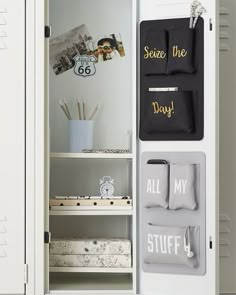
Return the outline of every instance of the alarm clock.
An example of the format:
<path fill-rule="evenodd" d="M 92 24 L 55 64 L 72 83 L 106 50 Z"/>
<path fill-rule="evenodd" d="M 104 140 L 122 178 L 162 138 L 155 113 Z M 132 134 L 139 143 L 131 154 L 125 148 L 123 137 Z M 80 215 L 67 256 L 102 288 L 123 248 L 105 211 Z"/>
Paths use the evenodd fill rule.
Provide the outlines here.
<path fill-rule="evenodd" d="M 114 193 L 114 188 L 113 183 L 114 185 L 114 179 L 113 179 L 109 176 L 104 176 L 100 181 L 100 189 L 101 197 L 108 198 L 112 197 Z"/>

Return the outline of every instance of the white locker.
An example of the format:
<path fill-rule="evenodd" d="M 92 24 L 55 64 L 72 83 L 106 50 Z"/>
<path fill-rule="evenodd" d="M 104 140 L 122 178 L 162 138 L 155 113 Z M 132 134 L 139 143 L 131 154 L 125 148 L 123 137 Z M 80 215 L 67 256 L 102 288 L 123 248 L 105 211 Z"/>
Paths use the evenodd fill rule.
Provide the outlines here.
<path fill-rule="evenodd" d="M 190 4 L 189 0 L 56 0 L 0 0 L 0 65 L 2 104 L 0 111 L 2 142 L 0 150 L 3 156 L 1 168 L 2 188 L 0 214 L 0 294 L 55 295 L 79 294 L 146 295 L 219 295 L 218 184 L 218 123 L 218 5 L 216 0 L 200 0 L 208 12 L 203 15 L 204 21 L 204 139 L 194 141 L 141 141 L 139 135 L 140 69 L 140 25 L 142 21 L 183 18 L 189 17 Z M 183 152 L 197 154 L 206 161 L 204 168 L 206 202 L 205 233 L 206 273 L 199 275 L 147 273 L 143 268 L 142 243 L 143 237 L 141 229 L 143 223 L 141 205 L 141 164 L 143 152 L 174 154 Z M 87 25 L 92 36 L 97 38 L 104 34 L 121 34 L 126 53 L 125 58 L 96 64 L 96 75 L 84 78 L 76 76 L 72 68 L 56 75 L 50 59 L 50 41 L 83 24 Z M 52 239 L 110 239 L 115 238 L 129 240 L 132 250 L 130 267 L 108 268 L 72 266 L 50 266 L 50 240 L 44 241 L 48 233 Z M 68 122 L 57 101 L 67 98 L 73 117 L 77 116 L 77 109 L 72 109 L 78 98 L 86 100 L 89 114 L 97 102 L 104 104 L 97 118 L 94 140 L 96 149 L 126 149 L 124 154 L 71 153 L 68 144 Z M 50 205 L 55 196 L 87 196 L 99 194 L 99 182 L 106 174 L 115 179 L 115 188 L 119 195 L 131 196 L 133 205 L 124 210 L 88 208 L 81 210 L 79 201 L 73 209 Z M 223 278 L 229 267 L 232 273 L 236 264 L 225 257 L 221 270 L 221 291 L 225 293 L 234 292 L 234 280 Z M 228 206 L 224 202 L 220 222 L 229 222 Z M 45 25 L 51 26 L 51 38 L 45 38 Z M 226 191 L 225 181 L 222 185 L 222 193 Z"/>
<path fill-rule="evenodd" d="M 139 154 L 137 155 L 133 146 L 133 157 L 137 156 L 140 164 L 141 152 L 199 152 L 205 154 L 206 164 L 206 274 L 200 276 L 145 273 L 142 269 L 142 256 L 139 252 L 130 273 L 124 276 L 113 273 L 99 273 L 95 268 L 92 276 L 89 270 L 78 268 L 73 270 L 69 269 L 48 268 L 48 245 L 44 246 L 41 238 L 41 245 L 36 244 L 35 248 L 40 248 L 40 255 L 37 259 L 39 267 L 35 268 L 40 276 L 36 281 L 36 294 L 46 293 L 63 294 L 71 293 L 80 294 L 138 294 L 149 295 L 156 294 L 160 295 L 199 294 L 213 295 L 218 294 L 218 204 L 217 191 L 218 181 L 217 177 L 218 169 L 218 120 L 217 115 L 218 109 L 217 90 L 218 58 L 217 45 L 217 1 L 201 1 L 208 11 L 204 16 L 204 52 L 205 56 L 204 73 L 204 97 L 204 139 L 199 141 L 175 141 L 143 142 L 138 139 Z M 107 170 L 105 159 L 101 165 L 98 158 L 90 156 L 72 155 L 65 153 L 67 141 L 66 136 L 66 127 L 60 108 L 55 108 L 56 101 L 69 93 L 73 98 L 77 93 L 77 84 L 83 97 L 88 93 L 93 97 L 92 102 L 96 101 L 96 93 L 100 94 L 101 88 L 96 83 L 97 77 L 80 81 L 70 72 L 57 76 L 54 75 L 51 66 L 48 67 L 47 53 L 43 54 L 42 17 L 44 13 L 44 7 L 42 3 L 37 3 L 37 12 L 35 28 L 37 36 L 38 54 L 36 64 L 39 70 L 36 75 L 40 93 L 37 98 L 44 93 L 42 91 L 44 72 L 43 64 L 44 56 L 46 61 L 46 71 L 49 67 L 49 100 L 37 102 L 40 109 L 40 116 L 36 119 L 39 125 L 38 134 L 38 147 L 40 147 L 40 159 L 42 159 L 44 144 L 42 137 L 46 125 L 46 137 L 49 133 L 47 124 L 43 126 L 42 121 L 49 115 L 51 155 L 46 153 L 46 161 L 50 158 L 50 167 L 51 173 L 49 186 L 51 194 L 68 191 L 75 192 L 78 188 L 78 183 L 83 187 L 83 191 L 95 190 L 95 184 L 86 184 L 85 178 L 78 172 L 80 167 L 84 172 L 96 177 L 93 165 L 99 167 L 99 171 Z M 106 23 L 97 20 L 97 13 L 102 16 L 103 12 L 102 6 L 106 7 L 108 13 L 106 19 L 114 31 L 120 28 L 124 34 L 129 54 L 129 65 L 126 69 L 125 80 L 122 84 L 128 93 L 132 94 L 132 109 L 135 113 L 136 86 L 139 88 L 139 78 L 135 80 L 136 70 L 136 49 L 139 57 L 139 37 L 136 41 L 136 32 L 139 36 L 139 24 L 145 20 L 189 17 L 189 1 L 162 0 L 156 1 L 125 1 L 121 3 L 109 2 L 104 1 L 97 6 L 90 1 L 83 5 L 81 1 L 71 0 L 69 5 L 62 0 L 58 1 L 49 0 L 49 23 L 52 27 L 52 38 L 62 34 L 80 23 L 87 23 L 94 30 L 94 35 L 98 35 L 100 29 L 105 30 Z M 63 212 L 48 211 L 48 195 L 43 199 L 37 199 L 36 203 L 42 209 L 44 202 L 45 226 L 42 219 L 38 226 L 38 234 L 43 228 L 52 232 L 52 236 L 78 236 L 87 234 L 93 236 L 95 232 L 106 237 L 117 234 L 123 236 L 132 232 L 133 249 L 140 249 L 142 235 L 140 231 L 142 220 L 137 220 L 138 227 L 136 236 L 135 220 L 129 221 L 137 217 L 135 213 L 125 223 L 130 225 L 127 233 L 121 229 L 125 227 L 123 216 L 109 216 L 93 212 L 80 214 L 71 213 L 70 217 L 63 216 Z M 110 143 L 109 131 L 105 126 L 105 117 L 101 129 L 97 132 L 105 138 L 98 143 L 103 147 Z M 122 124 L 114 126 L 117 137 L 112 141 L 113 147 L 120 143 L 120 132 L 124 126 L 129 124 L 125 115 Z M 73 172 L 82 182 L 75 183 L 70 178 L 70 173 L 59 173 L 60 170 Z M 88 229 L 81 228 L 77 229 L 70 226 L 78 221 L 81 224 L 90 224 Z M 108 89 L 113 86 L 117 95 L 123 88 L 117 89 L 113 79 L 107 85 Z M 117 115 L 121 106 L 127 103 L 124 92 L 117 108 Z M 123 6 L 126 12 L 123 16 L 123 24 L 119 26 L 119 15 Z M 42 174 L 43 165 L 39 167 L 42 184 L 47 173 Z M 140 209 L 140 187 L 137 202 L 137 209 Z M 114 226 L 112 233 L 109 224 L 113 227 L 113 222 L 122 226 Z M 134 164 L 133 169 L 134 177 L 138 167 Z M 133 145 L 139 136 L 133 135 Z M 100 232 L 99 224 L 103 224 L 104 228 Z M 97 82 L 102 86 L 99 74 Z M 126 110 L 131 111 L 129 102 Z M 133 185 L 135 186 L 137 180 L 133 178 Z M 44 252 L 44 264 L 41 256 Z M 117 12 L 112 18 L 113 10 Z M 139 73 L 139 62 L 136 71 Z M 119 173 L 120 165 L 115 172 Z M 133 186 L 133 196 L 135 196 L 135 190 Z M 100 135 L 96 140 L 102 140 Z M 112 116 L 108 119 L 112 123 Z M 49 101 L 49 110 L 46 108 Z M 43 272 L 45 280 L 43 285 Z M 85 161 L 90 157 L 90 162 Z M 92 5 L 94 10 L 89 9 Z"/>
<path fill-rule="evenodd" d="M 1 84 L 0 88 L 1 94 L 1 102 L 2 106 L 0 112 L 1 123 L 0 125 L 1 141 L 0 151 L 2 156 L 0 172 L 1 177 L 0 214 L 0 294 L 24 294 L 25 285 L 25 114 L 25 20 L 25 1 L 16 1 L 0 1 L 0 68 Z"/>

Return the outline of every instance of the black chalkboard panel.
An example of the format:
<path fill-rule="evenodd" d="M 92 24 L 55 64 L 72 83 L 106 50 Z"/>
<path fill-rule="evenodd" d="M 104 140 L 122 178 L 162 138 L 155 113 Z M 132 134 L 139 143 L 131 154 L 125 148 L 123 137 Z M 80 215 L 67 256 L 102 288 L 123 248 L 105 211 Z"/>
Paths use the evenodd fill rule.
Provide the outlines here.
<path fill-rule="evenodd" d="M 140 35 L 140 139 L 145 141 L 186 140 L 202 140 L 204 133 L 204 20 L 200 17 L 195 30 L 189 29 L 189 18 L 175 19 L 145 21 L 141 23 Z M 172 130 L 168 128 L 163 128 L 158 125 L 156 129 L 151 126 L 151 133 L 148 127 L 148 122 L 162 122 L 167 121 L 166 116 L 162 111 L 174 105 L 173 115 L 169 118 L 181 124 L 182 119 L 180 106 L 184 102 L 178 103 L 177 97 L 182 97 L 181 93 L 185 95 L 185 93 L 191 93 L 192 106 L 191 115 L 194 121 L 191 128 L 188 126 L 179 130 L 173 126 Z M 165 96 L 169 98 L 166 105 L 162 103 L 164 95 L 160 92 L 149 92 L 149 88 L 166 88 L 173 87 L 178 88 L 178 92 L 171 92 Z M 153 116 L 160 116 L 160 120 L 151 118 L 147 113 L 147 109 L 150 109 L 149 104 L 159 103 L 159 95 L 161 103 L 160 102 L 161 109 L 154 108 Z M 171 100 L 172 93 L 175 100 Z M 165 120 L 161 119 L 161 116 L 165 116 Z M 150 63 L 150 71 L 148 68 Z"/>

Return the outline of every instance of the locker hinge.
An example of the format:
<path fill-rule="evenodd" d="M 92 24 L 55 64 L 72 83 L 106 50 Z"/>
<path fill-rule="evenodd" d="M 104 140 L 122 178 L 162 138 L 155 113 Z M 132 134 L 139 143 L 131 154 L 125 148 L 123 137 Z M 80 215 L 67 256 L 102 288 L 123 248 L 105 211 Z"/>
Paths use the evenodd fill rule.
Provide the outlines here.
<path fill-rule="evenodd" d="M 24 284 L 28 284 L 28 264 L 25 264 L 24 267 Z"/>
<path fill-rule="evenodd" d="M 45 38 L 50 38 L 51 36 L 51 26 L 45 26 Z"/>
<path fill-rule="evenodd" d="M 49 232 L 44 232 L 44 240 L 45 244 L 50 244 L 51 242 L 51 233 Z"/>
<path fill-rule="evenodd" d="M 211 17 L 209 20 L 209 30 L 212 31 L 213 31 L 213 25 Z"/>

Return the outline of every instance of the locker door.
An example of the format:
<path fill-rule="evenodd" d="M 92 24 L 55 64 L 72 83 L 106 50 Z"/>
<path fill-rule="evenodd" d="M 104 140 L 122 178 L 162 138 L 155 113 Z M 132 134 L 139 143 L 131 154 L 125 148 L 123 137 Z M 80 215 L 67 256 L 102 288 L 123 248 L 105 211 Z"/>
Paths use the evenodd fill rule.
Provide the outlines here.
<path fill-rule="evenodd" d="M 219 13 L 220 15 L 219 27 L 220 73 L 220 134 L 220 215 L 220 224 L 219 228 L 220 236 L 219 242 L 220 246 L 220 290 L 222 294 L 232 294 L 236 293 L 235 267 L 236 263 L 236 250 L 235 246 L 236 240 L 236 233 L 235 228 L 236 224 L 235 207 L 235 170 L 236 164 L 235 151 L 236 137 L 235 132 L 228 132 L 235 124 L 234 119 L 235 117 L 234 112 L 236 108 L 236 104 L 235 97 L 236 93 L 235 84 L 235 68 L 236 61 L 235 56 L 236 40 L 234 37 L 235 32 L 236 2 L 233 0 L 221 0 Z M 224 144 L 230 141 L 230 145 Z M 232 106 L 228 109 L 227 105 Z M 227 174 L 225 172 L 227 168 Z"/>
<path fill-rule="evenodd" d="M 1 178 L 0 203 L 0 294 L 24 294 L 24 274 L 25 252 L 25 0 L 0 0 L 0 92 L 1 107 L 0 108 L 0 132 L 1 136 L 0 151 L 1 156 L 0 173 Z"/>
<path fill-rule="evenodd" d="M 217 0 L 199 0 L 208 11 L 203 15 L 204 21 L 204 136 L 202 140 L 188 141 L 184 140 L 170 141 L 166 140 L 154 141 L 139 141 L 140 163 L 141 163 L 139 188 L 140 202 L 144 200 L 145 193 L 142 184 L 148 176 L 143 171 L 148 160 L 155 159 L 167 160 L 171 163 L 176 162 L 183 152 L 187 157 L 180 160 L 184 163 L 188 162 L 187 156 L 192 153 L 202 153 L 205 158 L 205 164 L 203 165 L 195 158 L 192 162 L 196 161 L 203 169 L 200 177 L 204 177 L 205 185 L 204 192 L 198 195 L 206 194 L 206 198 L 203 203 L 205 207 L 204 236 L 199 239 L 201 249 L 199 253 L 205 252 L 205 256 L 203 264 L 205 265 L 205 272 L 197 275 L 187 271 L 181 273 L 178 267 L 171 267 L 167 264 L 163 267 L 158 262 L 145 260 L 151 252 L 157 253 L 155 257 L 157 259 L 159 250 L 148 249 L 149 241 L 147 238 L 152 237 L 152 230 L 155 230 L 155 237 L 162 234 L 156 228 L 150 229 L 150 223 L 156 224 L 151 220 L 159 220 L 157 226 L 165 226 L 172 225 L 170 220 L 164 219 L 160 221 L 160 217 L 158 209 L 151 209 L 149 210 L 140 208 L 140 213 L 141 219 L 139 223 L 140 231 L 140 293 L 143 295 L 199 295 L 218 295 L 218 229 L 217 225 L 218 219 L 218 123 L 218 93 L 217 89 L 218 83 L 218 63 L 217 20 L 216 16 L 217 6 Z M 190 16 L 190 5 L 193 1 L 185 0 L 140 0 L 139 15 L 139 25 L 144 21 L 163 19 L 173 19 L 186 18 Z M 165 77 L 161 80 L 164 84 L 162 85 L 157 75 L 152 77 L 143 77 L 149 87 L 176 87 L 175 81 L 171 84 L 165 84 Z M 183 216 L 179 209 L 177 221 L 184 226 L 188 226 L 187 222 L 183 221 Z M 171 210 L 165 212 L 166 216 L 171 215 Z M 142 88 L 140 96 L 145 92 Z M 160 83 L 156 86 L 155 84 L 156 80 Z M 141 229 L 146 225 L 145 231 Z M 184 85 L 186 90 L 189 85 Z M 199 225 L 197 222 L 192 226 Z M 148 45 L 154 47 L 159 45 Z M 193 220 L 189 219 L 191 224 Z M 140 53 L 142 54 L 140 46 Z"/>

